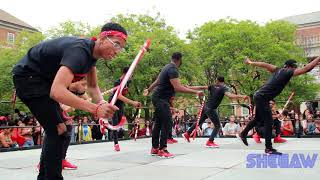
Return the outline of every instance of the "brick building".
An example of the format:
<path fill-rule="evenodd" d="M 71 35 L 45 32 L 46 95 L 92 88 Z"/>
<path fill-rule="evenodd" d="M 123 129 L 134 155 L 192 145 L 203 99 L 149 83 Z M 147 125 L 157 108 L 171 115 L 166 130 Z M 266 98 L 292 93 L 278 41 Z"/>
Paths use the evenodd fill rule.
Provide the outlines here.
<path fill-rule="evenodd" d="M 0 43 L 4 43 L 10 45 L 14 44 L 15 40 L 17 36 L 20 31 L 25 30 L 33 32 L 39 31 L 38 30 L 26 23 L 10 14 L 1 9 L 0 10 Z"/>
<path fill-rule="evenodd" d="M 318 56 L 320 56 L 320 11 L 315 12 L 292 16 L 283 19 L 297 25 L 296 38 L 296 43 L 304 49 L 304 53 L 307 58 L 311 60 L 312 59 Z M 320 93 L 315 100 L 310 101 L 302 103 L 300 109 L 302 113 L 306 108 L 308 103 L 314 109 L 319 109 L 320 105 Z M 309 73 L 315 77 L 317 82 L 320 83 L 320 66 L 319 66 L 315 68 Z"/>
<path fill-rule="evenodd" d="M 320 11 L 315 12 L 292 16 L 283 19 L 297 25 L 296 40 L 297 45 L 301 46 L 304 50 L 305 56 L 310 59 L 312 59 L 318 56 L 320 56 Z M 318 66 L 310 73 L 316 78 L 317 82 L 319 82 L 320 84 L 320 67 Z"/>

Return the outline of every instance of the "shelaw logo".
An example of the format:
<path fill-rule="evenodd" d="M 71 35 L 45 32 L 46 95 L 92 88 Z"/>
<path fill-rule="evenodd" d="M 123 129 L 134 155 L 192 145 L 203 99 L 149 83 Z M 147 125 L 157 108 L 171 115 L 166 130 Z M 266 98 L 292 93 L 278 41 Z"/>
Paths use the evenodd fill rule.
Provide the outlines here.
<path fill-rule="evenodd" d="M 246 168 L 313 168 L 316 162 L 318 155 L 319 154 L 312 154 L 312 156 L 309 154 L 306 155 L 302 154 L 296 154 L 296 153 L 289 156 L 289 154 L 276 155 L 256 154 L 251 154 L 247 155 L 247 161 Z"/>

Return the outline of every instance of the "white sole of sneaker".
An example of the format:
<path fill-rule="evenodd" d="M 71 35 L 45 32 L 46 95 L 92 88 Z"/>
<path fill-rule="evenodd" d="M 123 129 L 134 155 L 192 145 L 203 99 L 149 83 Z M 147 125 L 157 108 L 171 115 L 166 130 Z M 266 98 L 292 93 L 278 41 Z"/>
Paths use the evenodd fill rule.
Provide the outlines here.
<path fill-rule="evenodd" d="M 62 169 L 64 170 L 77 170 L 77 168 L 69 168 L 65 167 L 65 168 Z"/>
<path fill-rule="evenodd" d="M 214 146 L 204 146 L 207 148 L 218 148 L 220 147 Z"/>
<path fill-rule="evenodd" d="M 168 159 L 174 158 L 174 156 L 169 157 L 159 156 L 158 155 L 159 158 Z"/>

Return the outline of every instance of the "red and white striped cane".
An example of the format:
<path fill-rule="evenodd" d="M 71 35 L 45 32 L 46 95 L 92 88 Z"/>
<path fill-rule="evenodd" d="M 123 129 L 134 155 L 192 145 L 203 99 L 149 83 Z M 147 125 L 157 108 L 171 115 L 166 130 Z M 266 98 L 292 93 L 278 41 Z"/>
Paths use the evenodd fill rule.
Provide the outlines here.
<path fill-rule="evenodd" d="M 196 126 L 194 130 L 192 132 L 190 136 L 193 137 L 193 141 L 195 138 L 199 127 L 199 123 L 202 113 L 205 103 L 205 96 L 203 96 L 202 103 L 200 107 L 198 112 Z"/>
<path fill-rule="evenodd" d="M 145 53 L 149 48 L 151 43 L 151 39 L 147 39 L 143 46 L 140 50 L 138 54 L 130 66 L 128 71 L 122 80 L 110 103 L 112 105 L 114 105 L 120 93 L 121 95 L 122 91 L 130 77 L 132 76 L 134 70 L 138 63 L 142 58 Z M 114 126 L 108 123 L 108 119 L 99 118 L 99 124 L 107 127 L 108 129 L 115 130 L 119 129 L 125 122 L 122 118 L 119 124 Z"/>

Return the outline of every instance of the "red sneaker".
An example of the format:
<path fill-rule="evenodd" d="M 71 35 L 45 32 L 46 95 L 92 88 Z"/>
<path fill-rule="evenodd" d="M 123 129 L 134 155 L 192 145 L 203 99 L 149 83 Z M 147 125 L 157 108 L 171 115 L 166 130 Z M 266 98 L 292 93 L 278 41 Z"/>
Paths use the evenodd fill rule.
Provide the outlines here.
<path fill-rule="evenodd" d="M 167 139 L 167 143 L 170 144 L 178 143 L 178 141 L 172 138 L 171 139 Z"/>
<path fill-rule="evenodd" d="M 177 140 L 172 138 L 171 141 L 174 143 L 178 143 L 178 141 Z"/>
<path fill-rule="evenodd" d="M 288 141 L 280 137 L 280 135 L 276 136 L 274 139 L 274 143 L 284 143 Z"/>
<path fill-rule="evenodd" d="M 260 136 L 258 134 L 254 134 L 253 137 L 254 141 L 257 143 L 261 143 Z"/>
<path fill-rule="evenodd" d="M 62 168 L 65 169 L 77 169 L 77 166 L 72 164 L 65 159 L 63 159 L 62 162 Z"/>
<path fill-rule="evenodd" d="M 157 148 L 152 148 L 151 151 L 151 155 L 154 156 L 158 155 L 158 153 L 159 149 Z"/>
<path fill-rule="evenodd" d="M 174 155 L 170 153 L 166 150 L 159 150 L 157 155 L 160 157 L 167 158 L 173 158 L 174 156 Z"/>
<path fill-rule="evenodd" d="M 206 143 L 206 147 L 209 148 L 219 148 L 219 145 L 215 143 L 213 142 L 215 141 L 210 141 L 209 139 Z"/>
<path fill-rule="evenodd" d="M 190 134 L 189 136 L 188 132 L 183 133 L 182 135 L 186 141 L 190 143 Z"/>
<path fill-rule="evenodd" d="M 172 144 L 175 143 L 171 140 L 173 139 L 167 139 L 167 144 Z"/>
<path fill-rule="evenodd" d="M 120 147 L 119 144 L 115 144 L 114 147 L 115 152 L 116 151 L 120 151 Z"/>

